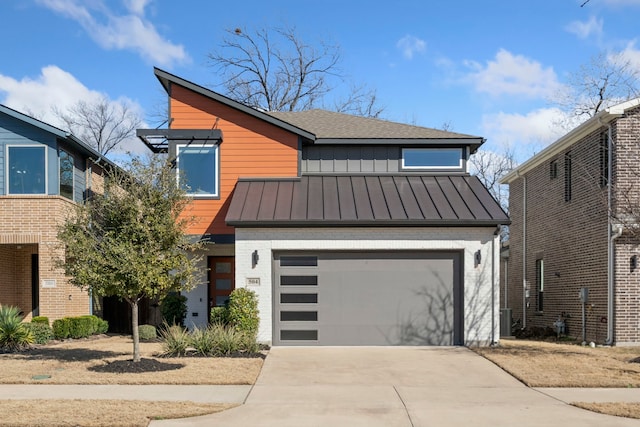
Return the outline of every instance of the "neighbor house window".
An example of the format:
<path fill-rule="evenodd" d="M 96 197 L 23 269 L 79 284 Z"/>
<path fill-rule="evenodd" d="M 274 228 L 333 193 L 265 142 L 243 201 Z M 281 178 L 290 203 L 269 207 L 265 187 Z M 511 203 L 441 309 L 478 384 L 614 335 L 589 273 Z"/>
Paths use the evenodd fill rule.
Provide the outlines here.
<path fill-rule="evenodd" d="M 564 201 L 570 201 L 572 197 L 572 157 L 571 152 L 567 152 L 564 157 Z"/>
<path fill-rule="evenodd" d="M 609 172 L 609 152 L 608 135 L 606 131 L 601 134 L 600 143 L 600 186 L 605 188 L 608 184 Z"/>
<path fill-rule="evenodd" d="M 543 259 L 537 259 L 535 264 L 536 272 L 536 279 L 537 301 L 537 306 L 536 308 L 538 312 L 543 312 L 544 294 L 544 263 Z"/>
<path fill-rule="evenodd" d="M 46 194 L 46 147 L 42 146 L 7 146 L 7 168 L 8 194 Z"/>
<path fill-rule="evenodd" d="M 554 160 L 550 162 L 550 179 L 554 179 L 557 178 L 558 174 L 558 165 L 557 160 Z"/>
<path fill-rule="evenodd" d="M 69 199 L 74 200 L 74 163 L 73 156 L 64 150 L 59 150 L 59 170 L 60 174 L 59 178 L 60 182 L 60 195 Z"/>
<path fill-rule="evenodd" d="M 189 195 L 196 197 L 218 197 L 219 175 L 218 146 L 204 145 L 192 145 L 177 145 L 177 154 L 178 182 L 181 188 L 185 189 Z"/>
<path fill-rule="evenodd" d="M 402 169 L 440 169 L 444 170 L 455 169 L 462 169 L 463 165 L 463 152 L 462 148 L 404 148 L 402 151 Z"/>

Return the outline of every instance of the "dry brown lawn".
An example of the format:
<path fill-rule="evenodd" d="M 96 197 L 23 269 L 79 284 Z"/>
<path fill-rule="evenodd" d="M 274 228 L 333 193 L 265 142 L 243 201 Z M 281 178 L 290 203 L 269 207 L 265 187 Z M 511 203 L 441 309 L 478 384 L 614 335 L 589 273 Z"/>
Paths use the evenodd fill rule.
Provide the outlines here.
<path fill-rule="evenodd" d="M 36 347 L 29 351 L 11 354 L 0 354 L 0 384 L 191 384 L 195 385 L 226 384 L 250 385 L 255 382 L 263 363 L 263 358 L 211 358 L 197 357 L 169 358 L 157 357 L 161 352 L 161 344 L 156 342 L 141 342 L 141 358 L 153 360 L 155 366 L 161 369 L 151 372 L 123 373 L 110 372 L 109 365 L 116 366 L 118 362 L 132 359 L 132 339 L 126 336 L 101 336 L 92 339 L 70 340 Z M 118 426 L 147 426 L 150 419 L 163 419 L 180 418 L 218 412 L 236 405 L 170 401 L 164 402 L 110 400 L 0 400 L 0 426 L 82 426 L 95 427 Z"/>
<path fill-rule="evenodd" d="M 109 400 L 10 400 L 0 402 L 0 426 L 59 427 L 67 426 L 100 427 L 146 427 L 151 419 L 170 419 L 209 414 L 221 411 L 237 405 L 226 404 L 214 404 L 174 401 L 162 402 Z"/>
<path fill-rule="evenodd" d="M 580 387 L 591 388 L 612 387 L 633 388 L 640 387 L 640 347 L 592 347 L 552 342 L 519 340 L 501 340 L 499 346 L 490 348 L 474 348 L 475 351 L 494 363 L 528 386 L 533 387 Z M 631 403 L 609 402 L 604 403 L 572 402 L 574 406 L 606 414 L 640 419 L 640 403 Z"/>
<path fill-rule="evenodd" d="M 141 357 L 154 359 L 169 369 L 158 372 L 144 372 L 127 374 L 107 372 L 108 364 L 118 361 L 130 360 L 132 356 L 132 337 L 120 336 L 103 336 L 98 338 L 83 340 L 70 340 L 38 347 L 26 352 L 11 354 L 0 354 L 0 384 L 165 384 L 194 384 L 198 385 L 217 384 L 234 384 L 249 385 L 254 383 L 262 366 L 263 358 L 211 358 L 199 357 L 165 358 L 156 357 L 161 353 L 161 344 L 157 342 L 141 342 Z"/>
<path fill-rule="evenodd" d="M 533 387 L 640 387 L 640 363 L 632 363 L 631 360 L 640 357 L 640 347 L 594 347 L 538 341 L 514 340 L 501 340 L 499 346 L 490 348 L 478 348 L 474 350 L 493 362 L 528 386 Z"/>

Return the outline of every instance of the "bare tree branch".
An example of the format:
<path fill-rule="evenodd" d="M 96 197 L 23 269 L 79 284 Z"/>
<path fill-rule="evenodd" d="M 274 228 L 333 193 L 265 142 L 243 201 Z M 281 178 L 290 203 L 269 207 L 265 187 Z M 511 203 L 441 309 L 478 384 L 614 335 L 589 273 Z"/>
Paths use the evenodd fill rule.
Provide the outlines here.
<path fill-rule="evenodd" d="M 90 145 L 103 155 L 107 155 L 125 140 L 133 136 L 142 122 L 141 118 L 124 103 L 118 103 L 108 100 L 105 96 L 95 101 L 80 101 L 64 111 L 54 107 L 53 112 L 66 126 L 71 133 Z"/>
<path fill-rule="evenodd" d="M 338 46 L 321 42 L 316 46 L 304 42 L 293 27 L 285 28 L 265 28 L 250 32 L 239 28 L 228 30 L 218 50 L 208 54 L 209 63 L 222 79 L 221 84 L 229 97 L 252 107 L 268 111 L 298 111 L 312 109 L 325 102 L 327 95 L 343 82 L 344 78 L 339 68 L 341 58 Z M 383 109 L 378 105 L 375 91 L 366 90 L 363 86 L 351 87 L 351 92 L 344 100 L 334 101 L 334 110 L 373 117 L 378 117 Z"/>

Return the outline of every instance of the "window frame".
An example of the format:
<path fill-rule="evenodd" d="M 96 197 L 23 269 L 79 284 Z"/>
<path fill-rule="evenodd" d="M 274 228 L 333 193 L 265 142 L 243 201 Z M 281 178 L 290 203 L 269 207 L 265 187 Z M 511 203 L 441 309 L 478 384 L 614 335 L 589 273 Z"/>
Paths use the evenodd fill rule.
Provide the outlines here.
<path fill-rule="evenodd" d="M 214 159 L 215 169 L 213 179 L 214 177 L 214 193 L 192 193 L 185 189 L 187 196 L 200 199 L 220 199 L 220 156 L 219 151 L 220 149 L 218 144 L 204 144 L 190 143 L 188 144 L 175 144 L 176 162 L 176 181 L 179 187 L 182 189 L 180 179 L 181 172 L 180 161 L 180 152 L 182 148 L 189 148 L 212 149 L 214 150 Z"/>
<path fill-rule="evenodd" d="M 544 258 L 539 258 L 535 260 L 536 294 L 536 312 L 541 313 L 544 311 Z"/>
<path fill-rule="evenodd" d="M 569 203 L 572 199 L 572 151 L 567 151 L 564 155 L 564 201 Z"/>
<path fill-rule="evenodd" d="M 465 167 L 465 148 L 461 147 L 403 147 L 401 150 L 401 163 L 400 165 L 402 170 L 426 171 L 430 170 L 443 171 L 464 171 Z M 434 165 L 428 166 L 429 165 L 419 166 L 407 166 L 405 163 L 405 151 L 457 151 L 459 154 L 459 161 L 458 165 L 454 165 L 438 166 Z"/>
<path fill-rule="evenodd" d="M 48 160 L 48 146 L 41 144 L 6 144 L 5 155 L 5 194 L 10 195 L 48 195 L 49 191 Z M 40 193 L 15 193 L 11 192 L 10 177 L 10 148 L 39 148 L 44 150 L 44 192 Z"/>
<path fill-rule="evenodd" d="M 62 197 L 64 197 L 72 201 L 76 201 L 75 196 L 76 185 L 75 172 L 75 156 L 69 151 L 60 147 L 58 150 L 58 164 L 59 182 L 58 184 L 59 190 L 58 194 Z M 71 198 L 68 197 L 62 194 L 62 158 L 62 153 L 65 153 L 69 158 L 71 162 Z"/>

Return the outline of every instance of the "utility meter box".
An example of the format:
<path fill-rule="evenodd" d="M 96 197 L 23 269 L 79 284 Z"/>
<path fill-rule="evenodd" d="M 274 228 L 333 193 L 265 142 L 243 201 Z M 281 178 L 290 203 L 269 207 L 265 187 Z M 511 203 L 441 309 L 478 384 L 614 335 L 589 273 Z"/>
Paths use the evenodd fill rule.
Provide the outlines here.
<path fill-rule="evenodd" d="M 589 296 L 589 292 L 588 288 L 584 287 L 582 288 L 581 288 L 579 292 L 579 296 L 580 302 L 584 304 L 588 303 Z"/>

